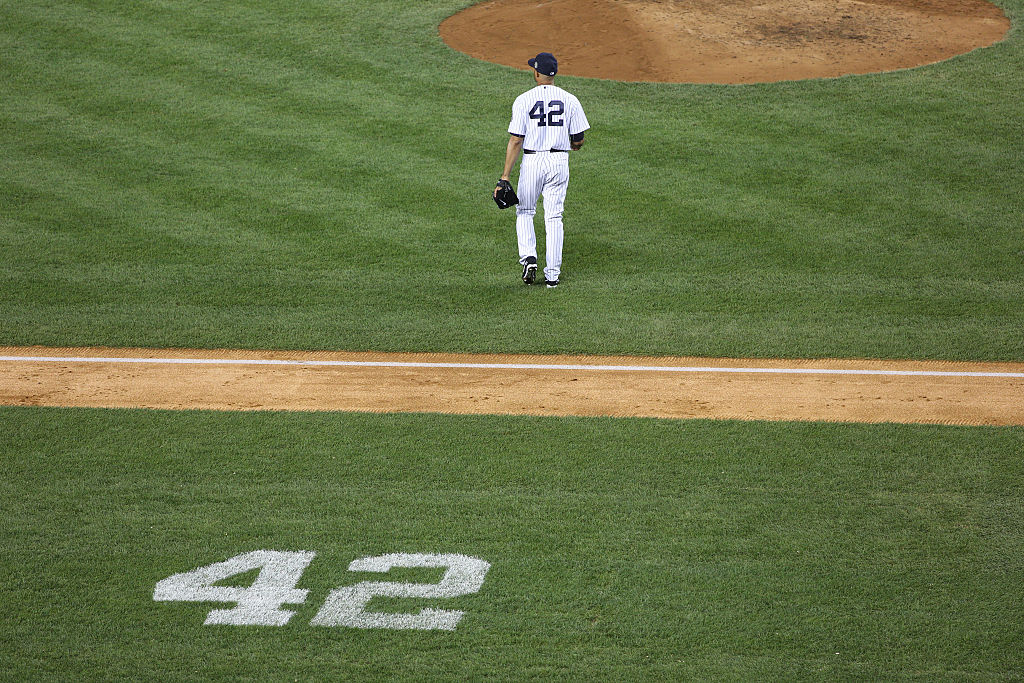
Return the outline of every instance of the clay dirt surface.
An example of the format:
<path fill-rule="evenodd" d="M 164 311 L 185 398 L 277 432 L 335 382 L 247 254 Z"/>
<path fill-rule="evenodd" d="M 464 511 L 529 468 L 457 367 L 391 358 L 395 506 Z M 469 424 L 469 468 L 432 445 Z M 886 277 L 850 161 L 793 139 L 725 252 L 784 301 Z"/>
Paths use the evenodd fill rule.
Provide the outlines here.
<path fill-rule="evenodd" d="M 264 351 L 165 349 L 0 347 L 0 405 L 172 409 L 337 411 L 584 416 L 916 423 L 975 425 L 1024 425 L 1024 363 L 969 363 L 925 361 L 843 360 L 796 360 L 421 354 L 408 353 Z"/>
<path fill-rule="evenodd" d="M 439 27 L 440 36 L 451 48 L 483 60 L 527 70 L 526 60 L 544 50 L 559 57 L 559 74 L 627 81 L 678 82 L 735 84 L 831 77 L 896 70 L 937 62 L 1003 40 L 1011 24 L 1000 8 L 985 0 L 486 0 L 445 19 Z"/>

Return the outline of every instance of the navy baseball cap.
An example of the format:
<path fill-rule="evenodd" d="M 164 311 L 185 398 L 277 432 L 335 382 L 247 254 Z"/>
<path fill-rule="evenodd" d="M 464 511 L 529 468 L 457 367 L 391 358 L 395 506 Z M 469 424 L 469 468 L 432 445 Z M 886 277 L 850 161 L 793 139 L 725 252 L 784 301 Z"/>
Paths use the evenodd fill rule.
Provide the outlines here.
<path fill-rule="evenodd" d="M 550 76 L 554 76 L 557 72 L 558 67 L 557 60 L 553 54 L 546 52 L 541 52 L 534 58 L 527 61 L 528 65 L 532 67 L 539 73 Z"/>

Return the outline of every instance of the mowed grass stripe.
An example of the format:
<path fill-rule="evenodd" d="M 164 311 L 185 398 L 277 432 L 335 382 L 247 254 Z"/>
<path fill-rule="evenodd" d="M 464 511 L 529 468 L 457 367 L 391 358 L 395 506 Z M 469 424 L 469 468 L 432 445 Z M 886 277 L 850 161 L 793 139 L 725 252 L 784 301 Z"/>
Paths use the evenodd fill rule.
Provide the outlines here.
<path fill-rule="evenodd" d="M 125 99 L 113 109 L 125 119 L 108 120 L 108 111 L 98 109 L 84 116 L 41 99 L 28 114 L 27 118 L 68 121 L 81 151 L 93 150 L 84 173 L 102 178 L 98 184 L 119 182 L 151 191 L 139 199 L 138 210 L 163 196 L 181 209 L 213 208 L 220 219 L 261 219 L 259 214 L 237 216 L 240 205 L 261 206 L 273 215 L 287 211 L 297 215 L 342 203 L 327 219 L 338 220 L 347 211 L 356 211 L 355 218 L 383 222 L 389 213 L 342 189 L 366 183 L 378 191 L 417 179 L 417 187 L 440 191 L 441 180 L 424 172 L 423 167 L 404 170 L 404 177 L 381 178 L 387 171 L 379 160 L 388 156 L 395 143 L 376 144 L 354 130 L 351 139 L 337 139 L 339 131 L 344 137 L 346 125 L 336 122 L 337 108 L 331 107 L 332 124 L 325 120 L 319 128 L 309 128 L 310 109 L 303 106 L 303 116 L 255 107 L 255 100 L 225 93 L 215 83 L 202 90 L 187 89 L 174 77 L 151 77 L 144 67 L 115 66 L 123 72 L 119 78 L 96 84 L 95 90 Z M 318 151 L 353 160 L 339 174 L 328 174 L 324 168 L 308 165 Z M 96 203 L 110 202 L 112 197 L 83 192 L 81 187 L 72 186 L 69 201 L 77 197 Z M 56 170 L 63 171 L 69 149 L 62 147 L 51 152 Z M 192 142 L 198 129 L 217 134 L 213 146 Z M 191 192 L 185 191 L 194 175 L 217 182 Z M 84 65 L 85 73 L 102 73 L 113 66 L 103 60 Z M 147 165 L 150 155 L 168 149 L 155 168 Z M 345 107 L 347 117 L 357 118 L 360 113 Z M 265 125 L 276 120 L 278 129 L 268 129 Z M 332 185 L 325 194 L 324 179 Z M 409 217 L 404 211 L 394 218 Z M 156 118 L 155 126 L 146 113 Z"/>
<path fill-rule="evenodd" d="M 592 144 L 576 158 L 567 219 L 567 295 L 547 296 L 517 288 L 511 222 L 485 198 L 502 150 L 508 103 L 523 87 L 523 73 L 465 58 L 439 42 L 434 26 L 460 3 L 265 2 L 187 7 L 166 3 L 25 3 L 4 7 L 5 150 L 0 187 L 9 218 L 4 233 L 6 282 L 0 293 L 0 336 L 13 343 L 607 353 L 670 355 L 1020 359 L 1022 282 L 1017 233 L 1020 123 L 1000 88 L 1014 89 L 1019 57 L 1015 33 L 998 46 L 920 70 L 828 81 L 737 87 L 651 85 L 565 79 L 593 111 Z"/>

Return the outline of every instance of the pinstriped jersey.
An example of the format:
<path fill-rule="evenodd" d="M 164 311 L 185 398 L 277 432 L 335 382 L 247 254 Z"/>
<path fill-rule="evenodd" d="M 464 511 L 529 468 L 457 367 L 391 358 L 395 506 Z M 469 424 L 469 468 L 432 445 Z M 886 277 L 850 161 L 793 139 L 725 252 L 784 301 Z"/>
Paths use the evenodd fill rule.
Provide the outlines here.
<path fill-rule="evenodd" d="M 517 97 L 513 105 L 509 133 L 524 137 L 524 149 L 539 151 L 554 149 L 566 150 L 570 149 L 570 136 L 584 132 L 590 127 L 580 102 L 574 95 L 554 85 L 539 85 Z"/>

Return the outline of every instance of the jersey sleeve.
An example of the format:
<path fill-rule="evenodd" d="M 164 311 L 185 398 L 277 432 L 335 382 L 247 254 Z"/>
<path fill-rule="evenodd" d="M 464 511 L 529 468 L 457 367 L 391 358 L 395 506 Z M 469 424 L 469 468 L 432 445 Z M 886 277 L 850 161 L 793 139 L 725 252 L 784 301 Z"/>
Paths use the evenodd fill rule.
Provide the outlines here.
<path fill-rule="evenodd" d="M 510 134 L 525 138 L 527 131 L 527 114 L 525 106 L 521 97 L 515 100 L 512 109 L 512 115 L 508 131 Z"/>
<path fill-rule="evenodd" d="M 590 125 L 583 109 L 577 98 L 573 97 L 572 101 L 572 105 L 568 121 L 569 127 L 568 131 L 571 136 L 581 133 L 589 129 Z"/>

